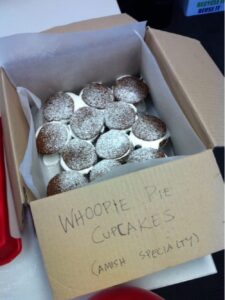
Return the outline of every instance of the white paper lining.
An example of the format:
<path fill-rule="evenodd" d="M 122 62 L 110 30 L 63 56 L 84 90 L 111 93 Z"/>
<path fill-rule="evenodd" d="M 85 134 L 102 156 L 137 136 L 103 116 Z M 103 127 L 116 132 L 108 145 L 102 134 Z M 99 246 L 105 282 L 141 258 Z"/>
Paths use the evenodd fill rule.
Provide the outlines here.
<path fill-rule="evenodd" d="M 141 43 L 133 31 L 138 31 L 142 37 L 145 31 L 145 23 L 134 23 L 129 25 L 121 26 L 110 29 L 86 32 L 77 32 L 58 34 L 51 33 L 25 34 L 2 38 L 0 48 L 0 63 L 5 69 L 8 75 L 15 86 L 21 86 L 25 87 L 43 100 L 55 92 L 60 90 L 67 91 L 80 91 L 83 86 L 88 82 L 97 81 L 108 82 L 120 75 L 124 74 L 125 69 L 128 74 L 139 72 L 140 52 Z"/>

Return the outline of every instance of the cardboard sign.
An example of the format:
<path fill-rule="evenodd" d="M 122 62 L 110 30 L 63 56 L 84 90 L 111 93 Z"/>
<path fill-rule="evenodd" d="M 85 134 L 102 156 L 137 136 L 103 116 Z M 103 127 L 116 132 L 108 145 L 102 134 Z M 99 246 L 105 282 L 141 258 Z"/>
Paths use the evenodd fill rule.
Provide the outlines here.
<path fill-rule="evenodd" d="M 223 184 L 211 150 L 173 162 L 161 165 L 113 179 L 55 196 L 32 202 L 31 206 L 37 232 L 49 278 L 56 299 L 68 299 L 149 274 L 219 250 L 223 248 Z"/>

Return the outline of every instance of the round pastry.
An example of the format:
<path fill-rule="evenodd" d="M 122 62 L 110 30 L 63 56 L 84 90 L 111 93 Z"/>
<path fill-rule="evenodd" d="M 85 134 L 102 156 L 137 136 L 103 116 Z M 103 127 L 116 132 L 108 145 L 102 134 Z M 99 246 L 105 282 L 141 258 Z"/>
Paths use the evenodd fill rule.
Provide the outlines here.
<path fill-rule="evenodd" d="M 116 83 L 113 89 L 115 98 L 120 101 L 126 102 L 128 103 L 135 104 L 145 99 L 149 93 L 149 89 L 147 85 L 140 79 L 136 77 L 127 75 L 129 76 L 123 76 L 116 80 Z"/>
<path fill-rule="evenodd" d="M 42 127 L 38 129 L 36 136 L 36 141 L 37 151 L 41 154 L 54 154 L 60 152 L 69 141 L 70 137 L 69 131 L 66 125 L 62 124 L 59 122 L 53 122 L 49 123 L 45 123 Z"/>
<path fill-rule="evenodd" d="M 122 165 L 116 160 L 110 159 L 106 159 L 97 163 L 92 169 L 90 173 L 90 181 L 92 181 L 103 176 L 104 175 L 110 172 L 114 167 Z"/>
<path fill-rule="evenodd" d="M 134 106 L 130 104 L 123 102 L 114 102 L 109 104 L 108 104 L 104 112 L 105 118 L 105 122 L 106 126 L 110 129 L 115 129 L 122 130 L 127 129 L 131 127 L 135 121 L 136 115 L 136 110 Z"/>
<path fill-rule="evenodd" d="M 151 147 L 155 149 L 157 149 L 163 145 L 167 141 L 169 137 L 169 133 L 167 132 L 167 128 L 165 123 L 158 118 L 154 116 L 145 114 L 147 115 L 139 116 L 132 127 L 132 131 L 130 135 L 130 138 L 135 147 L 137 145 L 144 147 Z"/>
<path fill-rule="evenodd" d="M 70 126 L 73 133 L 79 138 L 85 140 L 91 140 L 97 137 L 101 131 L 104 127 L 104 116 L 103 112 L 97 109 L 90 107 L 83 107 L 79 109 L 73 114 L 73 115 L 70 121 Z"/>
<path fill-rule="evenodd" d="M 144 116 L 139 116 L 132 127 L 132 130 L 129 136 L 131 141 L 132 142 L 134 146 L 138 146 L 146 148 L 146 147 L 150 147 L 156 149 L 158 149 L 166 145 L 166 144 L 169 139 L 169 132 L 167 131 L 166 124 L 158 118 L 154 116 L 148 115 L 142 115 Z"/>
<path fill-rule="evenodd" d="M 83 175 L 76 171 L 63 171 L 63 172 L 54 176 L 49 182 L 47 188 L 47 196 L 49 196 L 57 194 L 71 190 L 81 187 L 87 184 L 88 182 L 86 178 Z"/>
<path fill-rule="evenodd" d="M 92 83 L 87 85 L 86 85 L 83 90 L 82 90 L 80 95 L 83 101 L 88 105 L 92 107 L 100 109 L 104 109 L 105 108 L 107 103 L 115 101 L 114 100 L 113 91 L 108 87 L 100 83 Z"/>
<path fill-rule="evenodd" d="M 45 120 L 49 122 L 54 121 L 68 121 L 72 115 L 75 109 L 75 107 L 73 99 L 67 94 L 63 92 L 58 92 L 47 100 L 45 101 L 43 109 L 43 112 Z"/>
<path fill-rule="evenodd" d="M 128 160 L 126 161 L 131 163 L 136 162 L 143 162 L 152 159 L 162 158 L 166 157 L 166 154 L 162 151 L 151 148 L 140 148 L 135 150 L 130 154 Z"/>
<path fill-rule="evenodd" d="M 149 115 L 145 115 L 143 116 L 139 116 L 135 123 L 132 127 L 132 131 L 135 136 L 143 140 L 150 141 L 154 141 L 159 139 L 165 136 L 167 130 L 166 125 L 165 123 L 158 118 L 154 116 Z"/>
<path fill-rule="evenodd" d="M 124 133 L 120 131 L 116 130 L 110 130 L 99 137 L 96 144 L 96 151 L 99 157 L 107 159 L 121 159 L 125 157 L 130 153 L 131 149 L 131 144 L 129 139 L 127 135 Z"/>
<path fill-rule="evenodd" d="M 77 138 L 73 139 L 67 144 L 62 153 L 61 161 L 61 165 L 64 170 L 74 170 L 88 172 L 91 167 L 95 164 L 97 160 L 97 156 L 95 151 L 95 147 L 89 142 L 88 142 Z"/>

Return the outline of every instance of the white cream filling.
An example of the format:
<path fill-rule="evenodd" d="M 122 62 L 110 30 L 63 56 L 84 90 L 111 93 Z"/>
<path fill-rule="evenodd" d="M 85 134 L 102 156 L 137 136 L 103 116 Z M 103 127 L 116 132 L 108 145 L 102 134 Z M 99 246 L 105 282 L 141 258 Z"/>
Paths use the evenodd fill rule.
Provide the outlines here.
<path fill-rule="evenodd" d="M 113 158 L 116 160 L 120 162 L 122 162 L 128 157 L 130 153 L 133 148 L 133 146 L 130 142 L 130 147 L 125 154 L 124 153 L 121 157 L 117 158 Z"/>
<path fill-rule="evenodd" d="M 46 122 L 39 127 L 36 131 L 35 135 L 36 139 L 40 131 L 45 125 L 50 124 L 61 124 L 63 127 L 64 125 L 68 133 L 68 138 L 67 140 L 71 138 L 70 135 L 70 131 L 67 125 L 63 123 L 65 122 L 62 121 L 53 121 L 49 122 Z"/>
<path fill-rule="evenodd" d="M 126 75 L 122 75 L 116 78 L 116 81 L 121 79 L 125 77 L 135 77 L 129 74 L 124 74 Z"/>
<path fill-rule="evenodd" d="M 68 167 L 65 162 L 62 156 L 61 156 L 60 160 L 60 164 L 63 169 L 63 170 L 68 171 L 74 171 L 74 170 Z M 77 171 L 84 175 L 88 174 L 91 170 L 92 170 L 93 166 L 90 167 L 85 169 L 79 170 L 75 170 Z"/>
<path fill-rule="evenodd" d="M 76 93 L 66 92 L 66 94 L 70 96 L 73 99 L 74 103 L 75 111 L 79 109 L 79 108 L 86 107 L 90 107 L 82 100 L 81 95 L 82 94 L 78 95 L 74 94 Z"/>
<path fill-rule="evenodd" d="M 157 150 L 160 148 L 160 144 L 164 141 L 166 141 L 170 136 L 169 132 L 167 131 L 165 135 L 161 138 L 157 140 L 153 141 L 146 141 L 136 137 L 133 133 L 132 130 L 129 136 L 131 142 L 133 143 L 134 147 L 138 146 L 145 147 L 150 147 Z"/>
<path fill-rule="evenodd" d="M 134 104 L 128 103 L 128 105 L 129 105 L 134 109 L 135 113 L 137 113 L 137 109 L 136 106 L 132 105 Z"/>
<path fill-rule="evenodd" d="M 43 163 L 45 166 L 50 167 L 58 164 L 60 160 L 60 157 L 58 153 L 54 154 L 44 155 L 42 157 Z"/>
<path fill-rule="evenodd" d="M 68 127 L 70 131 L 70 133 L 73 138 L 77 138 L 88 142 L 93 143 L 100 135 L 100 134 L 104 133 L 105 129 L 105 126 L 103 125 L 100 131 L 100 133 L 96 135 L 92 138 L 88 140 L 87 139 L 83 139 L 79 137 L 74 134 L 73 130 L 72 130 L 70 125 L 68 125 Z"/>
<path fill-rule="evenodd" d="M 61 154 L 60 159 L 60 164 L 63 169 L 63 170 L 68 171 L 74 171 L 74 169 L 69 168 L 65 162 Z M 85 175 L 89 173 L 92 170 L 93 166 L 91 166 L 91 167 L 80 170 L 75 170 L 79 172 L 80 172 L 80 173 Z M 93 145 L 91 141 L 89 141 L 85 140 L 89 143 Z M 75 139 L 78 139 L 80 138 L 77 138 L 75 135 Z"/>
<path fill-rule="evenodd" d="M 44 168 L 43 173 L 43 175 L 45 179 L 46 184 L 48 184 L 49 180 L 55 176 L 57 174 L 61 173 L 60 158 L 59 154 L 53 154 L 51 155 L 45 155 L 41 157 L 42 161 L 42 164 Z"/>
<path fill-rule="evenodd" d="M 60 166 L 59 161 L 60 163 L 60 157 L 58 153 L 53 153 L 55 154 L 49 154 L 41 155 L 43 163 L 47 168 L 58 168 L 59 172 L 60 170 Z M 49 122 L 44 124 L 38 128 L 35 135 L 37 139 L 37 137 L 40 131 L 45 124 L 54 124 L 52 123 L 60 124 L 66 128 L 68 134 L 67 139 L 65 144 L 66 146 L 69 142 L 71 138 L 71 133 L 67 125 L 66 125 L 59 121 L 52 121 L 54 122 Z"/>
<path fill-rule="evenodd" d="M 104 124 L 100 132 L 102 135 L 104 133 L 106 128 Z"/>

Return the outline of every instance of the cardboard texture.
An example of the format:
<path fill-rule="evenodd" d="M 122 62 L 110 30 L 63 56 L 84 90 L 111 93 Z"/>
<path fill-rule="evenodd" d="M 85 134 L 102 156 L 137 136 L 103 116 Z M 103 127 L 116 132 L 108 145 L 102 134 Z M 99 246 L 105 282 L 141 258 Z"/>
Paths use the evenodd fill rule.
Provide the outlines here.
<path fill-rule="evenodd" d="M 187 118 L 201 139 L 208 148 L 224 145 L 224 119 L 223 115 L 224 107 L 224 91 L 223 76 L 215 64 L 202 46 L 197 40 L 157 30 L 148 29 L 148 34 L 146 34 L 146 43 L 149 45 L 159 64 L 162 72 L 172 92 Z"/>
<path fill-rule="evenodd" d="M 4 134 L 4 140 L 5 152 L 12 191 L 14 201 L 17 214 L 18 222 L 22 228 L 23 212 L 23 203 L 25 202 L 24 193 L 25 189 L 22 178 L 19 172 L 19 164 L 23 158 L 26 147 L 28 132 L 26 121 L 15 89 L 9 81 L 4 71 L 0 68 L 0 76 L 1 80 L 0 91 L 0 99 L 1 97 L 0 105 L 2 117 L 2 121 Z"/>
<path fill-rule="evenodd" d="M 53 288 L 55 299 L 67 299 L 133 279 L 205 255 L 209 252 L 220 251 L 223 247 L 222 233 L 223 211 L 223 202 L 222 198 L 223 190 L 222 180 L 211 150 L 190 157 L 127 175 L 61 195 L 32 202 L 31 207 L 38 236 L 50 281 Z"/>
<path fill-rule="evenodd" d="M 122 176 L 77 190 L 31 202 L 31 207 L 37 232 L 50 282 L 56 299 L 68 299 L 136 278 L 221 250 L 223 246 L 223 183 L 211 149 L 188 157 Z M 194 40 L 156 30 L 148 29 L 146 33 L 146 42 L 154 54 L 166 80 L 173 94 L 192 126 L 207 148 L 223 145 L 223 117 L 222 113 L 223 85 L 223 77 L 200 44 Z M 15 89 L 9 81 L 5 73 L 1 69 L 1 104 L 7 159 L 18 219 L 22 225 L 22 203 L 33 200 L 31 193 L 24 185 L 18 170 L 27 145 L 28 129 Z M 73 24 L 49 30 L 52 32 L 59 32 L 110 27 L 132 22 L 129 16 L 121 15 Z"/>

